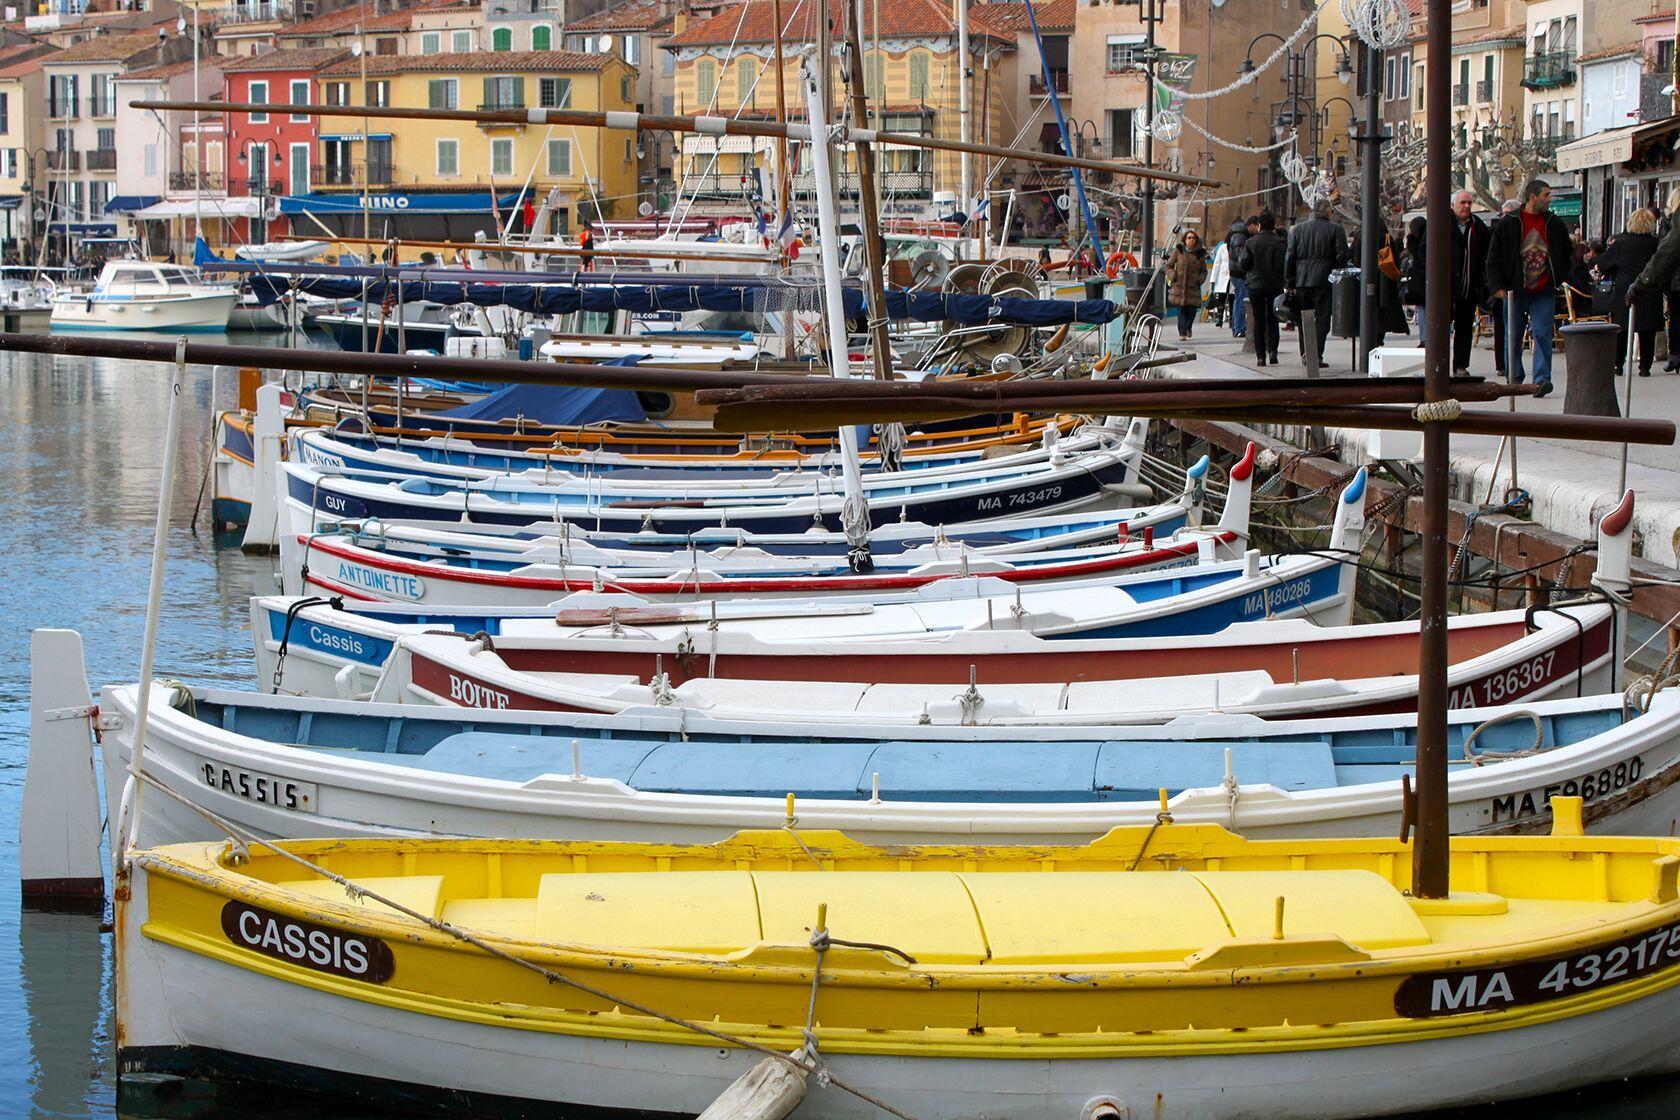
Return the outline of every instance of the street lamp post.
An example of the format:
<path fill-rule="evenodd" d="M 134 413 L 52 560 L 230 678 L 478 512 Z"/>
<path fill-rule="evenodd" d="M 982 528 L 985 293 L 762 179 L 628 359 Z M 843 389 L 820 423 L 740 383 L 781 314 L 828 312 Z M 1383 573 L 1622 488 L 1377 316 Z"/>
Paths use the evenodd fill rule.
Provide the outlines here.
<path fill-rule="evenodd" d="M 1332 43 L 1339 55 L 1335 73 L 1342 84 L 1349 84 L 1354 74 L 1351 55 L 1342 40 L 1326 33 L 1316 34 L 1305 40 L 1297 47 L 1289 47 L 1287 39 L 1276 33 L 1262 33 L 1254 38 L 1248 46 L 1240 71 L 1245 75 L 1254 73 L 1257 68 L 1253 60 L 1254 47 L 1267 39 L 1276 39 L 1285 49 L 1285 97 L 1283 105 L 1307 105 L 1309 109 L 1308 119 L 1316 126 L 1317 114 L 1308 95 L 1307 52 L 1321 40 Z M 1296 213 L 1297 203 L 1296 192 L 1292 189 L 1289 193 L 1287 217 L 1292 223 Z M 1315 139 L 1309 146 L 1316 158 L 1317 146 Z M 1303 118 L 1296 117 L 1293 122 L 1297 128 Z M 1294 151 L 1299 155 L 1299 135 Z"/>

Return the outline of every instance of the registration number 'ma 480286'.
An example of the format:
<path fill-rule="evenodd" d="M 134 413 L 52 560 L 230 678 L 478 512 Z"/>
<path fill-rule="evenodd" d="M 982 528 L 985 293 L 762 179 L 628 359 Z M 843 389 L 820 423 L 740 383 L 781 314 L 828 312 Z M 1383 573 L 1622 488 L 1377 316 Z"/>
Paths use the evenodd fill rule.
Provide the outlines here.
<path fill-rule="evenodd" d="M 1395 1008 L 1399 1015 L 1415 1019 L 1500 1010 L 1555 1000 L 1636 979 L 1680 964 L 1680 921 L 1657 928 L 1570 954 L 1481 969 L 1407 976 L 1395 993 Z"/>

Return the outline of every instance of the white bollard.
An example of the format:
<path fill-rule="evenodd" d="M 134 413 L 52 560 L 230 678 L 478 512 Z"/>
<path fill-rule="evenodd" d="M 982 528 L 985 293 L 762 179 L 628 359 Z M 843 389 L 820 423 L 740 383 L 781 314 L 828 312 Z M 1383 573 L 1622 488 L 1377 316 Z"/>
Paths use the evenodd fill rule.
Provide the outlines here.
<path fill-rule="evenodd" d="M 23 898 L 32 901 L 103 908 L 104 874 L 101 859 L 101 819 L 90 720 L 98 714 L 87 682 L 81 636 L 74 630 L 38 629 L 31 634 L 31 696 L 29 753 L 19 823 L 19 866 Z"/>
<path fill-rule="evenodd" d="M 759 1062 L 734 1082 L 699 1115 L 698 1120 L 781 1120 L 792 1112 L 804 1099 L 806 1088 L 806 1072 L 783 1061 L 767 1057 Z"/>
<path fill-rule="evenodd" d="M 280 501 L 278 493 L 281 477 L 280 465 L 285 439 L 285 424 L 281 401 L 281 387 L 277 384 L 266 384 L 257 389 L 257 409 L 253 429 L 253 476 L 254 488 L 250 514 L 242 544 L 242 551 L 264 553 L 273 552 L 279 544 Z"/>

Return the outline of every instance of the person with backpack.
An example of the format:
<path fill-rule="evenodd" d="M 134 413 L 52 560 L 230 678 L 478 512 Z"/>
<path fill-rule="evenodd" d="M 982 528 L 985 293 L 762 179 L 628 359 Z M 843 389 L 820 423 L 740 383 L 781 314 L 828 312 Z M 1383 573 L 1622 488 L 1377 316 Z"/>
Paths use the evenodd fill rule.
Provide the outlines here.
<path fill-rule="evenodd" d="M 1246 278 L 1249 262 L 1246 245 L 1252 229 L 1257 229 L 1257 218 L 1250 218 L 1245 221 L 1234 221 L 1227 235 L 1225 243 L 1228 248 L 1228 264 L 1232 296 L 1231 330 L 1234 338 L 1245 338 L 1247 331 L 1247 314 L 1248 294 Z"/>
<path fill-rule="evenodd" d="M 1275 233 L 1275 218 L 1269 210 L 1258 215 L 1256 233 L 1245 241 L 1244 249 L 1247 256 L 1246 280 L 1249 297 L 1249 328 L 1254 337 L 1258 363 L 1261 367 L 1278 364 L 1279 325 L 1274 302 L 1285 287 L 1285 242 Z"/>

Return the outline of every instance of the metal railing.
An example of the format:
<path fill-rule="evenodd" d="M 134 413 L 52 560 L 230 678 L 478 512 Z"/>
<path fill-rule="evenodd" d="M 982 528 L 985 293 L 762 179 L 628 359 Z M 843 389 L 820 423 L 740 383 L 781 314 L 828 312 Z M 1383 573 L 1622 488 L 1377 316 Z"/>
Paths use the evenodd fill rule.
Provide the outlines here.
<path fill-rule="evenodd" d="M 85 152 L 85 163 L 88 170 L 93 171 L 115 171 L 117 167 L 117 151 L 113 148 L 98 148 Z"/>
<path fill-rule="evenodd" d="M 1464 107 L 1469 105 L 1469 87 L 1464 84 L 1454 83 L 1452 90 L 1452 105 L 1455 107 Z"/>
<path fill-rule="evenodd" d="M 89 118 L 110 118 L 116 116 L 116 103 L 115 98 L 108 98 L 98 95 L 92 95 L 87 98 Z"/>
<path fill-rule="evenodd" d="M 49 119 L 58 120 L 74 120 L 79 118 L 78 106 L 76 100 L 68 100 L 60 101 L 49 97 L 48 104 L 48 111 Z"/>
<path fill-rule="evenodd" d="M 169 172 L 168 189 L 172 191 L 191 191 L 198 189 L 219 191 L 224 189 L 225 180 L 223 174 L 217 171 L 195 172 L 191 170 Z"/>
<path fill-rule="evenodd" d="M 1066 95 L 1069 91 L 1069 71 L 1064 69 L 1050 71 L 1051 84 L 1058 95 Z M 1048 90 L 1042 73 L 1029 74 L 1029 93 L 1033 96 L 1047 96 Z"/>
<path fill-rule="evenodd" d="M 1493 87 L 1494 83 L 1490 80 L 1484 79 L 1476 82 L 1476 99 L 1478 104 L 1490 103 L 1493 99 Z"/>
<path fill-rule="evenodd" d="M 223 9 L 219 14 L 220 21 L 225 23 L 268 22 L 286 20 L 292 17 L 295 6 L 288 0 L 245 0 L 245 2 L 237 2 Z"/>
<path fill-rule="evenodd" d="M 1531 55 L 1526 58 L 1522 86 L 1532 89 L 1554 88 L 1574 83 L 1576 78 L 1575 65 L 1575 55 L 1573 51 L 1553 51 Z"/>
<path fill-rule="evenodd" d="M 46 166 L 49 171 L 76 171 L 80 169 L 80 152 L 73 150 L 47 149 L 46 154 Z"/>

